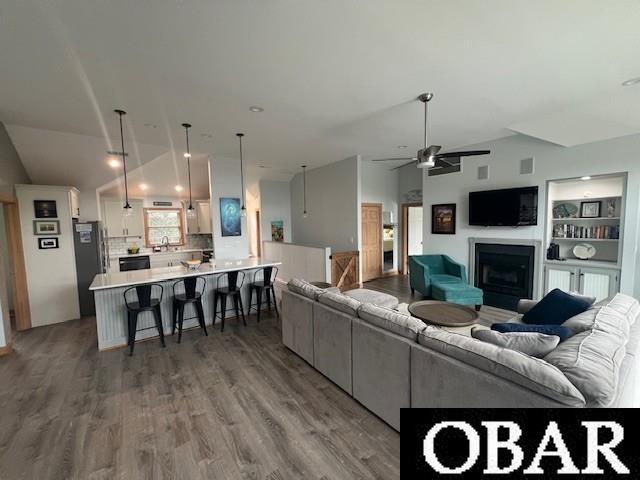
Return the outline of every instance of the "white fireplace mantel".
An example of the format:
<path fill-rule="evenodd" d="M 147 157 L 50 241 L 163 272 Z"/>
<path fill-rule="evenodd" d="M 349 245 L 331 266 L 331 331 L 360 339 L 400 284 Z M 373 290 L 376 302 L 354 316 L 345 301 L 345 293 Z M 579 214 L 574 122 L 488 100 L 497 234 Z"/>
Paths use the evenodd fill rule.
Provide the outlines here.
<path fill-rule="evenodd" d="M 476 261 L 475 256 L 476 248 L 476 244 L 522 245 L 534 247 L 534 266 L 533 289 L 533 299 L 541 299 L 542 283 L 541 273 L 543 264 L 542 247 L 542 241 L 533 239 L 517 239 L 491 238 L 469 237 L 469 282 L 475 284 L 475 267 Z"/>

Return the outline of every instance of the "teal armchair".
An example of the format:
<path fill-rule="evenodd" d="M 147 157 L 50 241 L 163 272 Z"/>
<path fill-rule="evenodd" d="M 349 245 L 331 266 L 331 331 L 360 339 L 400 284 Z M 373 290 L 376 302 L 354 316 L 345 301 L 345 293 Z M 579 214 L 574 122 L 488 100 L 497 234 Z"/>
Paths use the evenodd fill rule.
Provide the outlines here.
<path fill-rule="evenodd" d="M 433 297 L 432 286 L 434 283 L 438 284 L 467 283 L 467 278 L 465 266 L 456 262 L 446 255 L 415 255 L 409 257 L 410 286 L 413 294 L 416 290 L 426 297 Z"/>

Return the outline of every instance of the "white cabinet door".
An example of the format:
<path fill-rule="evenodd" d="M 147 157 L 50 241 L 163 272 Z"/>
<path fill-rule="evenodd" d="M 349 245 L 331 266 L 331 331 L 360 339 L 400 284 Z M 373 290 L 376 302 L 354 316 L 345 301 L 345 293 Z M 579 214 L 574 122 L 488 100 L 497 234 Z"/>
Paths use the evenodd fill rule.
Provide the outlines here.
<path fill-rule="evenodd" d="M 132 214 L 124 219 L 124 225 L 127 237 L 143 237 L 144 233 L 144 213 L 143 202 L 140 200 L 130 200 L 130 205 L 133 207 Z"/>
<path fill-rule="evenodd" d="M 206 234 L 212 234 L 212 229 L 210 211 L 210 206 L 209 201 L 197 201 L 197 207 L 199 226 L 199 233 Z"/>
<path fill-rule="evenodd" d="M 70 209 L 72 218 L 79 218 L 80 216 L 79 197 L 79 193 L 74 189 L 69 192 L 69 197 Z"/>
<path fill-rule="evenodd" d="M 575 281 L 576 271 L 575 267 L 568 267 L 552 265 L 545 265 L 545 294 L 552 290 L 557 288 L 566 292 L 574 291 L 576 286 Z"/>
<path fill-rule="evenodd" d="M 125 236 L 125 230 L 123 212 L 123 204 L 119 201 L 107 201 L 104 203 L 103 216 L 104 224 L 107 230 L 108 237 L 121 237 Z"/>
<path fill-rule="evenodd" d="M 595 297 L 597 302 L 615 295 L 618 291 L 618 272 L 614 270 L 596 269 L 580 268 L 580 293 L 586 296 Z"/>

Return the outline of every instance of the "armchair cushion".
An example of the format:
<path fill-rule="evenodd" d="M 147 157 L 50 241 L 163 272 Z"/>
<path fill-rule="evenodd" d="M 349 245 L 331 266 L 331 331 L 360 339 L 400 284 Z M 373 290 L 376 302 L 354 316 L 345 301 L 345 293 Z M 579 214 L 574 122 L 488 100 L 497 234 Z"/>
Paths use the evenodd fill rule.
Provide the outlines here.
<path fill-rule="evenodd" d="M 461 279 L 458 277 L 452 275 L 444 274 L 433 274 L 432 273 L 431 278 L 432 283 L 461 283 Z"/>

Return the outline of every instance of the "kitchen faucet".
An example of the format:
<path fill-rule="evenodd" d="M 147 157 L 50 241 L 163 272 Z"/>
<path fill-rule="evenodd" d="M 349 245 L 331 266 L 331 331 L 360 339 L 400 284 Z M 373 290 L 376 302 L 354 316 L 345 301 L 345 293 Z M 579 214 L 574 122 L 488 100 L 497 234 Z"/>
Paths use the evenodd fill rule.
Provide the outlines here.
<path fill-rule="evenodd" d="M 161 247 L 164 247 L 165 251 L 168 251 L 169 249 L 169 240 L 167 236 L 163 236 L 161 240 Z"/>

